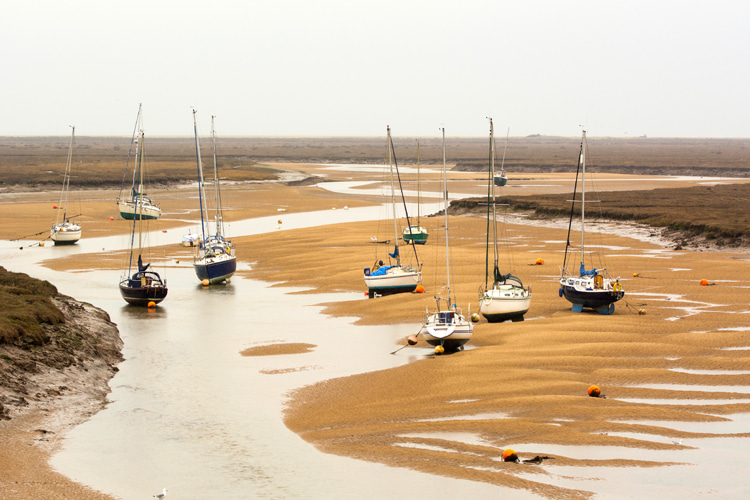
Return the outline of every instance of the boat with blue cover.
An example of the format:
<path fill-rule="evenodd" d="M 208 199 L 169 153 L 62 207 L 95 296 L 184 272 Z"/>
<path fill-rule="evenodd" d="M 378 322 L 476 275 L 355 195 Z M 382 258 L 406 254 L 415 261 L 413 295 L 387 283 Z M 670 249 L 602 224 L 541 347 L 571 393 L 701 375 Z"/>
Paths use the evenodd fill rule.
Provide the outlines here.
<path fill-rule="evenodd" d="M 421 267 L 414 242 L 409 242 L 408 247 L 412 249 L 414 262 L 411 266 L 402 263 L 402 259 L 399 249 L 399 238 L 396 213 L 396 197 L 395 178 L 399 173 L 389 126 L 387 128 L 387 144 L 389 163 L 391 202 L 394 234 L 393 238 L 394 246 L 393 252 L 387 252 L 386 263 L 377 256 L 377 244 L 375 262 L 373 266 L 364 268 L 364 280 L 368 290 L 368 295 L 371 299 L 377 295 L 383 295 L 408 292 L 414 291 L 421 281 Z M 408 213 L 399 177 L 399 188 L 408 226 L 410 226 Z"/>
<path fill-rule="evenodd" d="M 198 247 L 198 252 L 194 259 L 194 268 L 196 275 L 201 282 L 208 281 L 209 284 L 216 284 L 229 281 L 236 270 L 236 262 L 235 249 L 233 243 L 225 237 L 223 218 L 223 213 L 217 163 L 214 117 L 212 116 L 211 134 L 213 145 L 213 154 L 214 174 L 213 178 L 215 207 L 214 225 L 216 230 L 211 234 L 209 226 L 208 208 L 200 149 L 200 143 L 197 129 L 196 110 L 193 110 L 196 156 L 199 181 L 198 185 L 201 220 L 201 237 Z"/>
<path fill-rule="evenodd" d="M 586 202 L 585 179 L 586 155 L 587 144 L 586 139 L 586 130 L 582 134 L 569 225 L 564 261 L 561 271 L 559 295 L 572 303 L 572 310 L 576 312 L 582 312 L 583 308 L 590 308 L 602 314 L 608 315 L 613 313 L 615 309 L 615 303 L 625 297 L 619 278 L 612 278 L 608 273 L 606 267 L 597 268 L 592 265 L 587 269 L 585 261 L 585 206 Z M 580 264 L 577 270 L 569 271 L 567 267 L 568 263 L 568 251 L 572 247 L 570 235 L 576 203 L 580 203 L 581 227 Z M 581 200 L 576 200 L 579 172 L 581 181 Z"/>

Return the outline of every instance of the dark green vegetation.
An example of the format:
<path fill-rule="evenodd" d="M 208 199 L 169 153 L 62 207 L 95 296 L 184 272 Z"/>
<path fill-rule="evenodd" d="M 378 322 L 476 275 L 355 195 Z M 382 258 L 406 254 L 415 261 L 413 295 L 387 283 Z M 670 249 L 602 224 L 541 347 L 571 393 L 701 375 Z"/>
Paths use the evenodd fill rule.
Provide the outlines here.
<path fill-rule="evenodd" d="M 26 347 L 42 345 L 47 339 L 42 324 L 56 325 L 65 321 L 63 314 L 51 301 L 51 297 L 58 294 L 56 287 L 46 281 L 40 281 L 21 273 L 12 273 L 0 267 L 0 317 L 0 344 L 14 344 Z"/>
<path fill-rule="evenodd" d="M 747 204 L 750 197 L 750 183 L 660 189 L 648 191 L 622 191 L 587 193 L 587 200 L 598 200 L 602 203 L 587 203 L 587 213 L 589 218 L 631 220 L 656 227 L 663 227 L 683 233 L 688 236 L 699 236 L 719 246 L 737 246 L 750 244 L 750 209 Z M 496 199 L 499 204 L 508 204 L 513 211 L 533 211 L 534 217 L 568 217 L 571 209 L 571 194 L 560 195 L 507 196 Z M 473 198 L 450 203 L 453 210 L 459 211 L 486 212 L 486 200 Z M 574 212 L 580 215 L 580 203 L 575 203 Z"/>

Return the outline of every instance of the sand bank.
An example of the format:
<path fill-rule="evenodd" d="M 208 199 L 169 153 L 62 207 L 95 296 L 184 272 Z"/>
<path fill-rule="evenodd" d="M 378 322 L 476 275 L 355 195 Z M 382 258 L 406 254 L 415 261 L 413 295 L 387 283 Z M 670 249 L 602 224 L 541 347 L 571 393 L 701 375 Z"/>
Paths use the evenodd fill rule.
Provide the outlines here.
<path fill-rule="evenodd" d="M 655 243 L 604 233 L 594 244 L 607 250 L 605 266 L 623 281 L 626 296 L 613 316 L 571 312 L 568 303 L 557 295 L 557 282 L 566 232 L 560 228 L 508 225 L 505 233 L 514 246 L 501 265 L 532 286 L 532 306 L 524 323 L 478 324 L 468 350 L 447 356 L 432 356 L 422 343 L 398 353 L 416 361 L 402 368 L 331 381 L 300 389 L 291 400 L 284 419 L 288 427 L 324 451 L 437 474 L 493 483 L 558 498 L 589 497 L 591 490 L 547 484 L 543 467 L 519 466 L 498 461 L 504 448 L 513 447 L 523 459 L 541 455 L 553 456 L 552 464 L 576 467 L 665 467 L 671 462 L 621 456 L 608 460 L 548 452 L 546 447 L 561 445 L 612 446 L 620 449 L 673 450 L 676 462 L 683 446 L 671 442 L 706 436 L 680 430 L 668 422 L 722 421 L 733 413 L 750 412 L 746 394 L 739 389 L 750 385 L 750 357 L 743 348 L 750 347 L 750 317 L 746 299 L 750 281 L 747 253 L 674 251 Z M 444 282 L 444 251 L 439 236 L 442 218 L 423 219 L 433 238 L 420 252 L 425 292 L 366 300 L 362 274 L 386 249 L 369 241 L 378 232 L 377 224 L 360 222 L 236 238 L 238 260 L 253 264 L 245 276 L 285 285 L 308 288 L 307 294 L 322 291 L 362 291 L 361 300 L 325 304 L 328 315 L 355 317 L 360 324 L 414 324 L 416 328 Z M 477 290 L 484 281 L 486 221 L 476 217 L 450 217 L 456 301 L 465 311 L 477 309 Z M 272 186 L 246 197 L 238 189 L 233 219 L 278 213 L 278 208 L 305 210 L 356 202 L 313 188 L 278 189 Z M 116 263 L 102 264 L 101 254 L 50 261 L 45 264 L 60 270 L 87 270 L 94 262 L 116 270 Z M 586 388 L 597 383 L 608 399 L 587 398 Z M 175 243 L 166 250 L 174 261 L 188 255 Z M 477 437 L 472 443 L 455 438 L 456 433 Z M 106 220 L 96 223 L 103 233 L 109 233 Z M 624 437 L 618 433 L 642 434 L 651 438 Z M 684 404 L 687 399 L 705 400 L 707 404 Z M 676 384 L 694 386 L 695 390 L 676 390 Z M 267 197 L 261 208 L 254 201 Z M 714 285 L 700 286 L 702 278 Z M 541 257 L 544 265 L 532 265 Z M 372 203 L 367 197 L 357 203 Z"/>

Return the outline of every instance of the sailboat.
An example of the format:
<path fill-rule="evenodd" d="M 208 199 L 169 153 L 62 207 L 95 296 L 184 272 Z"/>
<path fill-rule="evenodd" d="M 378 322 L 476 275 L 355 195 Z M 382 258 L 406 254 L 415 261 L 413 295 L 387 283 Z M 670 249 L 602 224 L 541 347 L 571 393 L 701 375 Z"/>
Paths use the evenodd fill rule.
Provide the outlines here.
<path fill-rule="evenodd" d="M 388 253 L 389 264 L 385 264 L 377 258 L 373 267 L 364 268 L 364 278 L 365 284 L 368 288 L 368 297 L 373 298 L 375 294 L 382 295 L 415 291 L 421 280 L 421 266 L 418 262 L 416 247 L 413 243 L 409 245 L 414 249 L 414 257 L 417 261 L 417 267 L 402 265 L 398 242 L 398 230 L 396 212 L 394 173 L 398 176 L 398 168 L 389 125 L 387 131 L 387 143 L 389 162 L 391 197 L 394 237 L 394 253 Z M 401 189 L 401 195 L 408 225 L 410 225 L 403 194 Z"/>
<path fill-rule="evenodd" d="M 130 220 L 135 218 L 152 219 L 157 219 L 161 214 L 161 208 L 146 196 L 143 183 L 143 179 L 139 177 L 137 167 L 133 172 L 133 180 L 129 198 L 122 198 L 122 186 L 120 193 L 116 200 L 120 214 L 123 219 Z M 136 129 L 141 120 L 141 107 L 140 105 L 136 121 Z M 124 176 L 127 174 L 128 168 L 127 163 Z M 133 137 L 135 140 L 138 136 L 134 133 Z M 131 141 L 131 148 L 135 145 Z M 131 157 L 129 153 L 128 160 Z"/>
<path fill-rule="evenodd" d="M 561 272 L 559 295 L 572 303 L 572 311 L 581 312 L 584 307 L 593 309 L 602 314 L 612 314 L 615 309 L 614 303 L 623 298 L 624 294 L 619 278 L 614 279 L 610 277 L 605 268 L 587 270 L 585 264 L 585 155 L 587 146 L 586 139 L 586 131 L 583 130 L 573 195 L 568 234 L 566 244 L 564 261 Z M 580 266 L 577 273 L 567 271 L 568 251 L 571 246 L 570 235 L 574 212 L 577 185 L 579 172 L 581 176 L 581 229 Z"/>
<path fill-rule="evenodd" d="M 79 215 L 68 217 L 67 210 L 69 190 L 69 185 L 73 160 L 75 144 L 75 127 L 72 125 L 72 132 L 67 159 L 60 199 L 60 202 L 57 207 L 57 214 L 56 221 L 50 231 L 50 237 L 53 241 L 55 245 L 68 245 L 77 243 L 81 237 L 82 230 L 81 226 L 69 220 Z"/>
<path fill-rule="evenodd" d="M 451 274 L 450 267 L 451 261 L 449 243 L 448 213 L 449 203 L 448 198 L 445 153 L 445 131 L 443 127 L 442 132 L 443 166 L 443 181 L 445 224 L 445 245 L 446 257 L 447 297 L 435 296 L 436 304 L 436 311 L 431 314 L 426 310 L 424 317 L 423 324 L 418 334 L 422 334 L 428 344 L 435 346 L 435 352 L 440 353 L 444 351 L 454 351 L 462 348 L 464 344 L 470 340 L 473 332 L 473 325 L 461 312 L 456 306 L 455 295 L 451 296 Z M 441 302 L 445 302 L 447 309 L 441 310 Z"/>
<path fill-rule="evenodd" d="M 486 263 L 485 284 L 480 290 L 480 313 L 490 322 L 500 322 L 508 320 L 517 321 L 523 321 L 524 315 L 530 307 L 531 293 L 530 288 L 525 288 L 520 278 L 510 273 L 501 274 L 499 270 L 499 259 L 495 192 L 493 180 L 497 178 L 494 171 L 495 154 L 494 131 L 492 119 L 490 119 L 490 139 L 488 196 L 490 200 L 488 207 L 488 225 L 486 251 Z M 494 264 L 492 270 L 492 285 L 488 288 L 488 281 L 490 276 L 489 261 L 490 238 L 489 221 L 490 217 L 492 221 L 492 244 L 494 251 Z M 505 152 L 502 157 L 504 165 Z"/>
<path fill-rule="evenodd" d="M 420 209 L 421 205 L 420 200 L 420 155 L 419 142 L 417 139 L 417 211 L 416 224 L 404 228 L 402 232 L 402 237 L 405 242 L 410 243 L 412 242 L 416 244 L 422 245 L 426 244 L 429 234 L 426 228 L 420 226 Z"/>
<path fill-rule="evenodd" d="M 216 209 L 215 218 L 215 234 L 210 234 L 208 219 L 208 205 L 206 197 L 202 162 L 201 159 L 199 139 L 197 129 L 196 110 L 193 111 L 197 165 L 199 178 L 199 199 L 201 215 L 201 238 L 198 248 L 198 254 L 194 259 L 194 269 L 197 277 L 203 282 L 214 284 L 228 281 L 236 270 L 236 260 L 233 243 L 224 236 L 223 215 L 218 174 L 214 120 L 213 115 L 211 131 L 213 146 L 214 178 L 214 192 Z"/>
<path fill-rule="evenodd" d="M 508 180 L 506 173 L 504 169 L 504 160 L 501 166 L 501 171 L 498 175 L 493 174 L 493 181 L 495 186 L 502 187 L 507 184 Z M 506 137 L 506 146 L 508 140 L 509 132 L 509 128 Z"/>
<path fill-rule="evenodd" d="M 168 290 L 166 281 L 155 271 L 151 267 L 150 263 L 143 264 L 143 221 L 146 217 L 141 217 L 144 204 L 136 203 L 139 211 L 138 216 L 133 218 L 128 268 L 122 275 L 119 286 L 121 294 L 125 301 L 131 305 L 148 306 L 159 303 L 167 296 Z M 135 167 L 138 173 L 138 179 L 142 183 L 144 172 L 144 134 L 139 110 L 139 116 L 136 126 L 136 131 L 133 141 L 135 148 Z M 137 232 L 137 249 L 135 245 L 136 230 Z M 137 250 L 137 259 L 133 261 Z"/>

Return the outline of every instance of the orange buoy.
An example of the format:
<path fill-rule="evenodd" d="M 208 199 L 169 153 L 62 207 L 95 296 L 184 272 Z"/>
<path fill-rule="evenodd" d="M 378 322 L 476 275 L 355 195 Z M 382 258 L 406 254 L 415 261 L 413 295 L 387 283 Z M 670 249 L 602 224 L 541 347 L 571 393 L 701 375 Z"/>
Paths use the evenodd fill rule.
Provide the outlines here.
<path fill-rule="evenodd" d="M 278 222 L 278 224 L 282 224 L 283 223 L 281 219 L 279 219 Z"/>
<path fill-rule="evenodd" d="M 518 462 L 519 460 L 518 456 L 514 450 L 509 448 L 509 449 L 504 450 L 502 457 L 505 462 Z"/>
<path fill-rule="evenodd" d="M 148 301 L 148 308 L 152 308 L 156 306 L 156 303 L 154 301 L 150 301 L 149 303 Z"/>
<path fill-rule="evenodd" d="M 53 205 L 53 209 L 57 209 L 59 207 L 57 205 Z"/>
<path fill-rule="evenodd" d="M 407 342 L 409 345 L 413 345 L 417 344 L 418 340 L 416 336 L 412 335 L 407 338 Z"/>
<path fill-rule="evenodd" d="M 418 293 L 424 293 L 425 289 L 424 288 L 422 285 L 418 285 L 415 290 Z"/>
<path fill-rule="evenodd" d="M 700 285 L 703 286 L 707 286 L 708 284 L 707 280 L 706 279 L 702 279 L 700 282 Z"/>
<path fill-rule="evenodd" d="M 535 265 L 543 265 L 544 263 L 543 259 L 539 258 L 538 258 L 535 263 Z"/>
<path fill-rule="evenodd" d="M 108 219 L 111 221 L 114 219 L 112 216 Z"/>
<path fill-rule="evenodd" d="M 599 387 L 595 385 L 593 385 L 588 388 L 588 395 L 591 397 L 600 397 L 601 393 L 601 391 Z"/>

